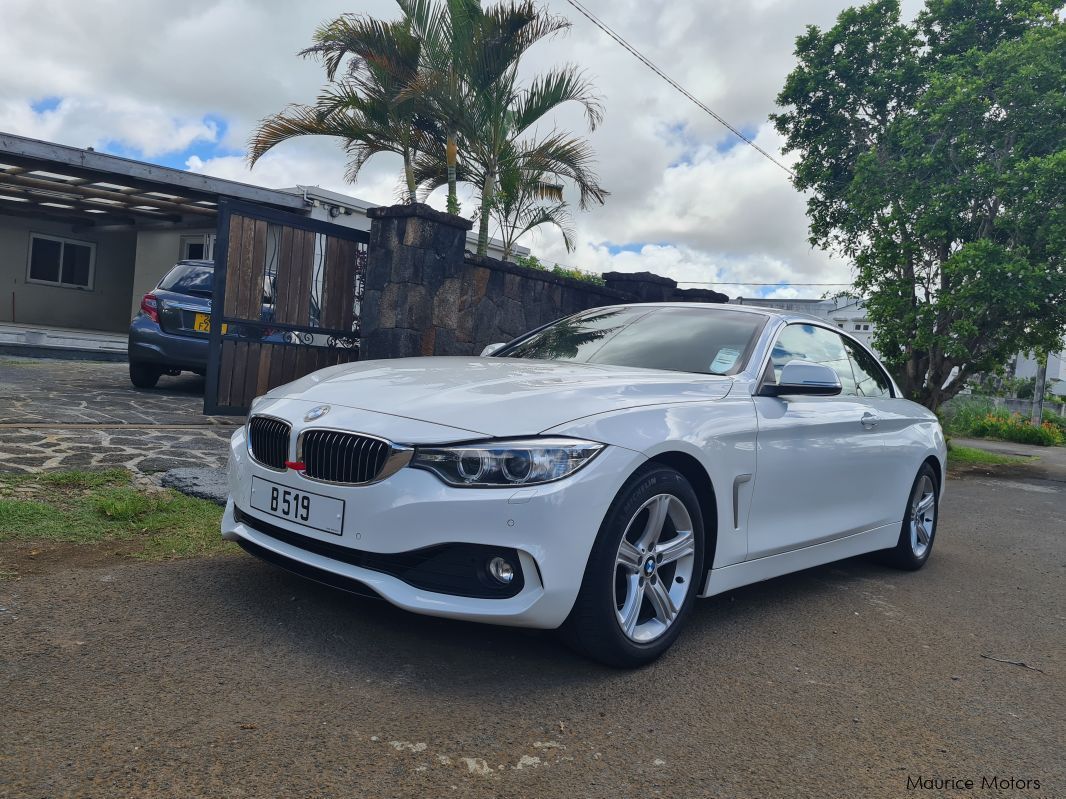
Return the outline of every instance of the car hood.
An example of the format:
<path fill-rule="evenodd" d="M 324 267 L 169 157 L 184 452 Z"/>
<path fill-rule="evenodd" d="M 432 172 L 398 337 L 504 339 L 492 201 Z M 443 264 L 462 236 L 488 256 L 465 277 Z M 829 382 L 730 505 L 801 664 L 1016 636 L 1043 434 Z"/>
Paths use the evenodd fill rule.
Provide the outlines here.
<path fill-rule="evenodd" d="M 604 365 L 534 360 L 468 357 L 424 357 L 360 362 L 329 367 L 271 391 L 268 395 L 360 409 L 420 420 L 492 437 L 534 434 L 585 416 L 647 405 L 715 400 L 724 397 L 732 386 L 731 378 Z"/>

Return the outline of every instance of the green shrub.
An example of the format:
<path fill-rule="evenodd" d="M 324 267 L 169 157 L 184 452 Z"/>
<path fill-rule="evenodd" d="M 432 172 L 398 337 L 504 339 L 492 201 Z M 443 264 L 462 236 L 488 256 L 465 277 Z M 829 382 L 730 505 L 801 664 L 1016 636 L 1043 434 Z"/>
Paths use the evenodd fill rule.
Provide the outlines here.
<path fill-rule="evenodd" d="M 1005 409 L 997 409 L 991 400 L 971 397 L 967 399 L 960 398 L 953 400 L 951 404 L 942 407 L 940 411 L 942 424 L 949 434 L 964 436 L 969 435 L 976 435 L 972 432 L 974 426 L 990 414 L 1001 414 L 1005 417 L 1009 415 Z"/>
<path fill-rule="evenodd" d="M 1040 425 L 1033 425 L 1030 420 L 1023 417 L 1019 414 L 1006 414 L 1002 412 L 992 412 L 973 422 L 968 431 L 969 435 L 977 437 L 994 437 L 1017 443 L 1032 444 L 1044 446 L 1062 445 L 1066 439 L 1062 431 L 1050 422 L 1044 422 Z"/>
<path fill-rule="evenodd" d="M 601 275 L 587 272 L 575 268 L 563 267 L 557 263 L 550 267 L 543 263 L 534 255 L 527 256 L 514 256 L 514 262 L 518 265 L 549 272 L 555 275 L 603 286 L 605 282 Z"/>
<path fill-rule="evenodd" d="M 1061 415 L 1049 410 L 1044 410 L 1042 416 L 1042 421 L 1045 423 L 1050 423 L 1066 436 L 1066 416 Z"/>

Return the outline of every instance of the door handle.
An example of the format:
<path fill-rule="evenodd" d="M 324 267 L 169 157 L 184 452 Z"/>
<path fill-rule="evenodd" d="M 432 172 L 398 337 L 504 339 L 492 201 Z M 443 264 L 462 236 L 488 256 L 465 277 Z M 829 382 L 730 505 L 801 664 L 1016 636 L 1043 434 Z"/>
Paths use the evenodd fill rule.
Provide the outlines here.
<path fill-rule="evenodd" d="M 861 418 L 861 423 L 864 428 L 871 429 L 877 426 L 878 422 L 880 421 L 879 417 L 869 412 L 865 412 Z"/>

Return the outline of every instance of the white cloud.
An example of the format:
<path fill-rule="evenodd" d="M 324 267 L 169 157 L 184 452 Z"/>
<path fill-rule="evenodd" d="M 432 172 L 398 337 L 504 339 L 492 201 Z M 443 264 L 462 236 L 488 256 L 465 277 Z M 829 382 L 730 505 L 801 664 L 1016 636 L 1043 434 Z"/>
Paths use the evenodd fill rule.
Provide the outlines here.
<path fill-rule="evenodd" d="M 286 142 L 250 170 L 240 154 L 256 121 L 292 102 L 312 102 L 322 83 L 321 67 L 297 56 L 318 24 L 354 8 L 345 0 L 294 3 L 287 0 L 79 0 L 5 0 L 0 39 L 0 130 L 83 146 L 117 145 L 149 158 L 216 146 L 215 156 L 191 156 L 187 165 L 192 170 L 270 186 L 312 184 L 349 192 L 373 202 L 391 202 L 397 195 L 400 166 L 392 155 L 372 158 L 355 188 L 343 184 L 344 153 L 330 140 Z M 606 104 L 606 120 L 590 139 L 598 154 L 600 177 L 611 195 L 605 207 L 575 214 L 578 250 L 567 255 L 557 233 L 544 231 L 524 242 L 544 258 L 592 270 L 656 271 L 686 281 L 823 282 L 849 279 L 847 265 L 808 246 L 804 202 L 781 171 L 745 145 L 718 152 L 731 135 L 574 11 L 564 0 L 548 0 L 550 10 L 573 21 L 571 35 L 534 47 L 524 68 L 529 72 L 567 61 L 585 68 Z M 642 0 L 597 1 L 590 8 L 720 114 L 745 130 L 756 130 L 759 144 L 774 153 L 781 143 L 766 121 L 792 60 L 793 40 L 810 23 L 828 26 L 849 0 L 756 0 L 649 2 Z M 399 14 L 392 0 L 361 0 L 356 10 L 391 19 Z M 580 110 L 570 108 L 553 121 L 563 128 L 581 129 Z M 649 245 L 613 255 L 603 243 Z M 46 98 L 60 98 L 59 105 L 37 113 L 32 105 Z M 728 293 L 756 293 L 758 286 L 721 286 Z M 799 289 L 803 296 L 820 296 L 824 288 Z M 918 0 L 905 0 L 904 13 L 913 14 Z M 463 210 L 474 208 L 467 193 Z"/>
<path fill-rule="evenodd" d="M 65 97 L 55 106 L 39 111 L 35 110 L 32 103 L 15 99 L 0 99 L 0 130 L 12 131 L 24 135 L 82 147 L 102 148 L 113 143 L 132 149 L 147 158 L 183 151 L 198 142 L 217 143 L 220 132 L 217 124 L 210 119 L 173 117 L 162 105 L 148 105 L 125 97 Z"/>

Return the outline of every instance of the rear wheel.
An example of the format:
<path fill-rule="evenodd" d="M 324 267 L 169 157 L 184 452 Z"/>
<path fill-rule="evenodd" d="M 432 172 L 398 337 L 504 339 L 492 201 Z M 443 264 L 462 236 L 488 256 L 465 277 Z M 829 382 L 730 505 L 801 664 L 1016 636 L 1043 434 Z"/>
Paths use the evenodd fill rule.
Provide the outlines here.
<path fill-rule="evenodd" d="M 637 472 L 622 488 L 605 517 L 586 568 L 581 591 L 561 632 L 569 644 L 581 653 L 614 667 L 631 668 L 649 663 L 666 651 L 678 636 L 696 598 L 704 557 L 703 524 L 698 501 L 690 484 L 678 471 L 654 464 Z"/>
<path fill-rule="evenodd" d="M 162 369 L 154 365 L 146 363 L 131 361 L 129 364 L 129 372 L 131 381 L 133 385 L 139 388 L 152 388 L 156 385 L 162 373 Z"/>
<path fill-rule="evenodd" d="M 924 566 L 930 556 L 935 537 L 938 518 L 939 490 L 937 477 L 932 467 L 927 463 L 919 470 L 911 489 L 899 538 L 895 547 L 886 552 L 888 562 L 896 567 L 907 570 L 916 570 Z"/>

